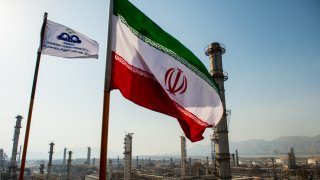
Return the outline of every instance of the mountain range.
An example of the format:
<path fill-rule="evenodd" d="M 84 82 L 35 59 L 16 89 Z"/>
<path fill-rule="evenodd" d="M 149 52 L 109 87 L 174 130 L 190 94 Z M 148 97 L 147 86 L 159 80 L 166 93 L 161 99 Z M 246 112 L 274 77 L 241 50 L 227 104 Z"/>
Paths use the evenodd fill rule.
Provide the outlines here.
<path fill-rule="evenodd" d="M 269 141 L 256 139 L 238 142 L 230 142 L 229 145 L 230 153 L 235 153 L 235 150 L 238 150 L 239 156 L 268 156 L 285 155 L 289 152 L 291 147 L 293 148 L 296 155 L 304 156 L 307 155 L 320 155 L 320 135 L 314 137 L 298 136 L 293 136 L 281 137 L 277 139 Z M 211 145 L 209 142 L 208 144 L 192 146 L 187 148 L 187 156 L 211 156 Z M 73 148 L 74 153 L 72 157 L 77 158 L 85 158 L 87 153 L 87 148 Z M 48 159 L 48 152 L 43 153 L 31 152 L 28 155 L 28 159 Z M 145 157 L 180 157 L 180 152 L 169 153 L 171 154 L 159 155 L 149 155 Z M 113 158 L 117 158 L 117 156 L 121 156 L 124 152 L 119 152 L 109 151 L 108 157 Z M 53 155 L 58 159 L 63 157 L 63 151 L 58 151 Z M 92 148 L 92 154 L 99 155 L 99 148 Z M 143 154 L 139 154 L 139 157 L 144 157 Z"/>
<path fill-rule="evenodd" d="M 230 142 L 229 145 L 230 153 L 235 153 L 235 150 L 238 150 L 239 156 L 254 156 L 277 155 L 285 155 L 289 152 L 291 147 L 294 148 L 295 155 L 320 155 L 320 135 L 314 137 L 298 136 L 293 136 L 281 137 L 277 139 L 269 141 L 256 139 L 238 142 Z M 211 148 L 209 143 L 205 145 L 195 146 L 187 150 L 188 155 L 193 156 L 198 156 L 202 154 L 206 154 L 210 155 L 210 152 Z"/>

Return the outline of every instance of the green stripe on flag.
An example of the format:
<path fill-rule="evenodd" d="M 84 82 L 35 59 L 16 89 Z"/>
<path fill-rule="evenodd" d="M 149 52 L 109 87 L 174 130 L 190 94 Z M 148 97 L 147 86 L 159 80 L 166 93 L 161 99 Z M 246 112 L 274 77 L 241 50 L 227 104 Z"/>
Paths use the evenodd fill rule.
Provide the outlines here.
<path fill-rule="evenodd" d="M 121 21 L 128 26 L 135 35 L 140 39 L 152 46 L 171 56 L 185 65 L 203 79 L 214 88 L 219 93 L 218 86 L 213 79 L 203 64 L 193 53 L 177 40 L 169 34 L 156 24 L 149 18 L 127 0 L 114 0 L 114 9 L 113 14 L 120 17 Z"/>

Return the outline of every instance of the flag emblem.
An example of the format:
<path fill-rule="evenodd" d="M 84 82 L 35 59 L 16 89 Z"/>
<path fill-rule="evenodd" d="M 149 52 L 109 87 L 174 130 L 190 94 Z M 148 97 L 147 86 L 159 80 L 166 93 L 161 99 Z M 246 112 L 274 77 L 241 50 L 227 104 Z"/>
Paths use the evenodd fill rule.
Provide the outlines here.
<path fill-rule="evenodd" d="M 171 68 L 169 69 L 168 69 L 165 75 L 165 84 L 167 88 L 167 92 L 168 90 L 170 94 L 176 95 L 176 93 L 183 94 L 187 89 L 187 80 L 185 75 L 184 75 L 182 70 L 178 68 Z"/>
<path fill-rule="evenodd" d="M 62 33 L 58 36 L 57 35 L 57 39 L 67 42 L 73 43 L 77 43 L 80 44 L 81 42 L 80 38 L 78 36 L 74 35 L 70 35 L 67 33 L 64 32 Z"/>

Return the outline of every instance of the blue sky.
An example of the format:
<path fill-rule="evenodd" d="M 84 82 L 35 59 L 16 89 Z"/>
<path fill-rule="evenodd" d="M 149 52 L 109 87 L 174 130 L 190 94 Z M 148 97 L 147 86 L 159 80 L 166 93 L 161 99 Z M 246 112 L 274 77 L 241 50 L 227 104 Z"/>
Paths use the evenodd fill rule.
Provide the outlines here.
<path fill-rule="evenodd" d="M 229 80 L 225 82 L 227 108 L 232 110 L 229 137 L 230 141 L 240 141 L 250 139 L 260 139 L 271 140 L 283 136 L 314 136 L 320 134 L 320 102 L 320 34 L 320 2 L 316 0 L 275 0 L 263 1 L 245 0 L 241 1 L 231 0 L 226 1 L 210 0 L 195 1 L 189 0 L 129 0 L 165 30 L 179 40 L 195 54 L 209 69 L 209 59 L 204 53 L 204 47 L 213 42 L 219 42 L 226 45 L 226 52 L 223 56 L 223 68 L 229 75 Z M 44 12 L 48 12 L 48 19 L 76 30 L 97 41 L 100 45 L 99 59 L 68 59 L 46 56 L 42 56 L 32 122 L 28 151 L 39 152 L 47 152 L 51 141 L 56 142 L 55 151 L 62 151 L 65 146 L 69 149 L 80 147 L 100 147 L 102 107 L 109 1 L 95 0 L 44 1 L 36 0 L 25 1 L 19 0 L 2 1 L 0 8 L 0 21 L 2 25 L 0 32 L 0 91 L 0 147 L 11 156 L 12 140 L 16 114 L 24 115 L 19 144 L 23 142 L 37 50 L 39 45 L 40 30 Z M 133 132 L 134 154 L 163 154 L 180 151 L 180 135 L 184 134 L 175 119 L 140 107 L 124 99 L 118 91 L 112 91 L 111 98 L 109 142 L 109 150 L 120 152 L 120 157 L 123 150 L 123 141 L 125 133 Z M 188 143 L 188 147 L 209 143 L 210 128 L 205 133 L 205 139 L 197 143 Z"/>

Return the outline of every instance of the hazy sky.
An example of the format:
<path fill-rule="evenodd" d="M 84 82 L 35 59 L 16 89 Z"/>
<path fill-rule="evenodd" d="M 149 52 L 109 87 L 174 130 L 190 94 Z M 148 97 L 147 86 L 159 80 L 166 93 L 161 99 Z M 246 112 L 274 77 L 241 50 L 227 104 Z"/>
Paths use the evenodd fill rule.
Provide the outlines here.
<path fill-rule="evenodd" d="M 205 46 L 213 42 L 219 42 L 226 45 L 226 52 L 223 56 L 223 68 L 229 75 L 229 80 L 225 82 L 227 108 L 232 111 L 229 127 L 229 141 L 240 141 L 250 139 L 260 139 L 271 140 L 283 136 L 314 136 L 320 133 L 320 0 L 270 0 L 266 1 L 244 0 L 240 1 L 232 0 L 223 1 L 213 0 L 129 0 L 165 30 L 183 43 L 209 67 L 208 57 L 204 53 Z M 77 147 L 100 147 L 103 93 L 109 1 L 97 0 L 51 0 L 3 0 L 0 5 L 0 92 L 0 146 L 11 157 L 12 141 L 16 114 L 24 115 L 19 144 L 23 143 L 37 51 L 39 45 L 40 31 L 44 12 L 48 12 L 48 19 L 69 27 L 97 41 L 100 46 L 99 59 L 66 59 L 42 55 L 29 140 L 28 152 L 47 152 L 51 141 L 55 142 L 55 151 L 62 151 L 65 146 L 70 150 Z M 111 98 L 109 140 L 109 150 L 122 153 L 125 133 L 133 133 L 133 154 L 165 154 L 180 150 L 180 137 L 183 133 L 176 119 L 140 107 L 123 98 L 118 91 L 112 91 Z M 210 128 L 205 133 L 205 139 L 197 143 L 188 143 L 188 147 L 209 143 Z"/>

